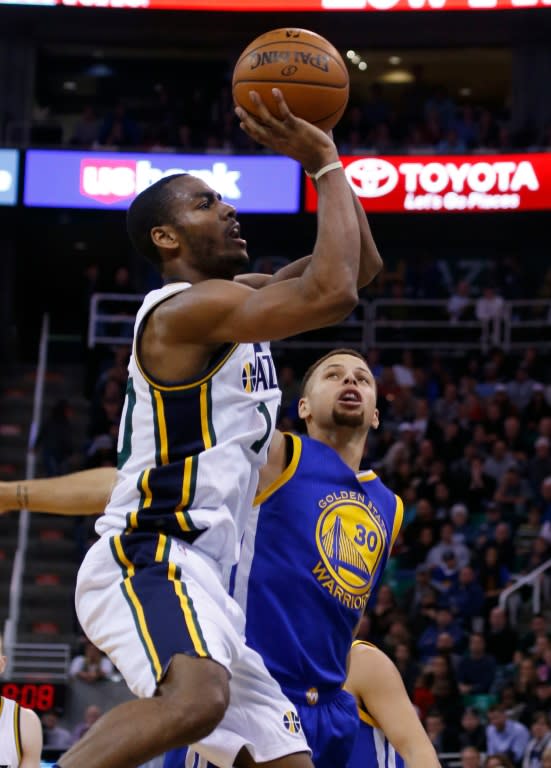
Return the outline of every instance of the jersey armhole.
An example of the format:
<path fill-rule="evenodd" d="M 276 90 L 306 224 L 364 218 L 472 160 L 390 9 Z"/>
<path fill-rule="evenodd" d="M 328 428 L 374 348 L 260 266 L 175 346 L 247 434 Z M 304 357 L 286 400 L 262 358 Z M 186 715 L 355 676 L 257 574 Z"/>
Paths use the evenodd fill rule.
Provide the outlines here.
<path fill-rule="evenodd" d="M 283 435 L 285 442 L 285 467 L 279 476 L 261 492 L 254 499 L 253 504 L 255 507 L 263 503 L 288 481 L 292 478 L 296 471 L 301 456 L 302 448 L 302 440 L 296 435 L 285 432 Z"/>

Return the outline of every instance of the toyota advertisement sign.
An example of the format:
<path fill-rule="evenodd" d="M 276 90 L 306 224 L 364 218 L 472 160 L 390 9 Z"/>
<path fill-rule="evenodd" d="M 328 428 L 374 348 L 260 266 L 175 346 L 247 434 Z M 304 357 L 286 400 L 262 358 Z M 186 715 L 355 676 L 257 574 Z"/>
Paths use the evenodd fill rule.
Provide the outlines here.
<path fill-rule="evenodd" d="M 125 210 L 137 194 L 164 176 L 186 172 L 201 178 L 227 201 L 235 205 L 240 213 L 297 213 L 300 207 L 300 184 L 301 172 L 299 164 L 285 157 L 261 156 L 146 154 L 127 154 L 108 152 L 29 150 L 26 154 L 26 163 L 23 204 L 33 207 L 79 208 Z"/>
<path fill-rule="evenodd" d="M 489 212 L 551 209 L 551 153 L 512 155 L 419 156 L 365 157 L 351 156 L 342 158 L 347 179 L 366 210 L 372 212 Z M 307 179 L 306 196 L 306 211 L 316 211 L 317 196 L 312 182 Z"/>
<path fill-rule="evenodd" d="M 18 181 L 19 154 L 17 150 L 9 149 L 0 149 L 0 206 L 11 206 L 15 205 L 17 201 Z"/>

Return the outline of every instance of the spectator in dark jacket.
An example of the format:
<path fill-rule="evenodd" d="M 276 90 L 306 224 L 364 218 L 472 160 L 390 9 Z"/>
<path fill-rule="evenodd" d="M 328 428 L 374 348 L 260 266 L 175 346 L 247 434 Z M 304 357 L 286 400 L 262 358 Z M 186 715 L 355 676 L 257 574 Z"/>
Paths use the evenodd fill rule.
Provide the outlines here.
<path fill-rule="evenodd" d="M 489 692 L 494 682 L 496 671 L 496 663 L 494 658 L 485 653 L 486 647 L 483 635 L 478 633 L 472 633 L 469 639 L 469 654 L 460 661 L 457 675 L 460 692 L 464 695 L 480 694 Z"/>

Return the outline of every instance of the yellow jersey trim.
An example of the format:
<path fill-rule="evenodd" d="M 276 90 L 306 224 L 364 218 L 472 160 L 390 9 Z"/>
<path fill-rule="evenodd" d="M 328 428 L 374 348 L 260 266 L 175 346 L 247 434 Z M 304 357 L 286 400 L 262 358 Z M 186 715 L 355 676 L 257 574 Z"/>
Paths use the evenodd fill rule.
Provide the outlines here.
<path fill-rule="evenodd" d="M 212 447 L 212 442 L 209 427 L 208 389 L 208 383 L 202 383 L 200 387 L 200 417 L 202 434 L 205 450 L 206 450 Z"/>
<path fill-rule="evenodd" d="M 302 449 L 302 442 L 299 437 L 291 433 L 282 433 L 291 437 L 293 446 L 293 452 L 291 460 L 289 464 L 279 476 L 261 492 L 254 497 L 253 506 L 257 506 L 263 503 L 281 487 L 292 478 L 295 473 L 299 463 Z"/>
<path fill-rule="evenodd" d="M 16 747 L 19 763 L 22 758 L 21 729 L 20 722 L 20 705 L 16 702 L 14 709 L 14 734 Z"/>
<path fill-rule="evenodd" d="M 189 382 L 190 383 L 169 386 L 160 384 L 149 377 L 143 368 L 139 359 L 137 343 L 134 348 L 134 357 L 138 368 L 145 380 L 154 390 L 163 391 L 181 391 L 193 389 L 199 387 L 213 377 L 227 361 L 239 346 L 239 343 L 235 343 L 219 362 L 206 374 L 200 378 Z"/>
<path fill-rule="evenodd" d="M 396 503 L 396 507 L 394 520 L 393 525 L 389 550 L 389 555 L 391 553 L 398 535 L 402 526 L 404 514 L 404 508 L 402 499 L 399 496 L 395 495 Z"/>
<path fill-rule="evenodd" d="M 168 450 L 168 445 L 167 428 L 164 408 L 164 404 L 161 393 L 158 389 L 154 389 L 153 392 L 156 404 L 156 415 L 158 424 L 160 448 L 160 454 L 161 464 L 165 465 L 169 463 Z"/>
<path fill-rule="evenodd" d="M 368 470 L 366 471 L 362 471 L 356 474 L 357 479 L 361 482 L 369 482 L 377 478 L 379 476 L 372 470 Z"/>

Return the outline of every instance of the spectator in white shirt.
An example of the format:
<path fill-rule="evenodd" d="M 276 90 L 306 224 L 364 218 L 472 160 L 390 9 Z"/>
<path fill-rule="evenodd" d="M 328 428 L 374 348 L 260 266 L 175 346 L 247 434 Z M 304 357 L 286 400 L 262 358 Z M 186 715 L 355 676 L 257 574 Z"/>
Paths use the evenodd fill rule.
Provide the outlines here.
<path fill-rule="evenodd" d="M 495 346 L 501 346 L 502 338 L 501 327 L 505 312 L 505 306 L 503 297 L 496 293 L 495 289 L 492 285 L 484 287 L 483 294 L 476 302 L 475 309 L 476 318 L 483 324 L 483 340 L 490 343 Z"/>

